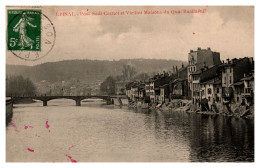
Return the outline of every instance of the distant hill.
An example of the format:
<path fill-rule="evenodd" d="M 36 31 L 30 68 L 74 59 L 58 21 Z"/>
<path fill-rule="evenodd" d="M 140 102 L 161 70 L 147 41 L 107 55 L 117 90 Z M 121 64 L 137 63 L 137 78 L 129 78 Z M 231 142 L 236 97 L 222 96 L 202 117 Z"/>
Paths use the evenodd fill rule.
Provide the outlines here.
<path fill-rule="evenodd" d="M 161 73 L 164 71 L 172 71 L 173 66 L 181 67 L 182 63 L 186 64 L 186 62 L 179 61 L 173 60 L 149 59 L 123 59 L 118 61 L 96 60 L 69 60 L 57 62 L 53 62 L 45 63 L 34 66 L 7 65 L 6 66 L 6 71 L 7 75 L 21 75 L 25 77 L 29 77 L 32 81 L 37 82 L 44 80 L 51 82 L 56 82 L 73 79 L 78 79 L 84 81 L 94 81 L 99 80 L 103 81 L 103 80 L 110 75 L 114 76 L 122 74 L 123 65 L 130 65 L 134 67 L 138 73 L 146 73 L 150 74 L 155 73 Z"/>

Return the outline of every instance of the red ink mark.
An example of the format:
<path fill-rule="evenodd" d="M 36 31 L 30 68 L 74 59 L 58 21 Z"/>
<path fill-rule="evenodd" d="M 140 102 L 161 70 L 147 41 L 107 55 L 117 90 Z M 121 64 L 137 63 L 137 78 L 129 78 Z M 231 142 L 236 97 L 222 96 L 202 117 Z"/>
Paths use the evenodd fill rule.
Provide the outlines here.
<path fill-rule="evenodd" d="M 27 148 L 28 151 L 33 152 L 34 152 L 34 150 L 29 148 Z"/>
<path fill-rule="evenodd" d="M 50 132 L 50 130 L 47 131 Z"/>
<path fill-rule="evenodd" d="M 48 124 L 48 119 L 46 122 L 46 127 L 47 129 L 51 126 Z"/>
<path fill-rule="evenodd" d="M 195 32 L 193 32 L 193 35 L 195 35 Z"/>
<path fill-rule="evenodd" d="M 69 158 L 72 163 L 76 163 L 77 161 L 73 159 L 72 158 L 72 157 L 66 154 L 67 158 L 68 156 L 67 160 Z"/>
<path fill-rule="evenodd" d="M 19 132 L 16 126 L 13 122 L 10 122 L 11 126 L 14 127 L 16 132 Z"/>
<path fill-rule="evenodd" d="M 35 127 L 32 126 L 24 126 L 24 129 L 33 128 Z"/>
<path fill-rule="evenodd" d="M 71 148 L 75 147 L 75 145 L 73 145 L 69 147 L 69 150 L 71 150 Z"/>

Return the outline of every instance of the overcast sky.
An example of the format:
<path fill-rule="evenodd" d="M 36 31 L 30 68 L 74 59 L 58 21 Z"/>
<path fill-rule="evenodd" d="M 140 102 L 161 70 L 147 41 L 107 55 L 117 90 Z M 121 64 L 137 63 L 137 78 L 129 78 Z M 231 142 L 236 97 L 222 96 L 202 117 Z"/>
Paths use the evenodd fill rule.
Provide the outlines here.
<path fill-rule="evenodd" d="M 56 30 L 56 42 L 54 48 L 48 55 L 41 59 L 33 62 L 21 60 L 15 56 L 10 52 L 7 52 L 6 64 L 36 65 L 40 63 L 74 59 L 92 59 L 103 60 L 143 58 L 171 59 L 187 61 L 188 55 L 190 49 L 196 50 L 198 47 L 205 48 L 209 47 L 214 51 L 220 52 L 221 59 L 250 56 L 254 56 L 254 7 L 144 7 L 63 7 L 44 7 L 41 11 L 45 14 L 52 20 Z M 73 11 L 77 13 L 87 9 L 91 12 L 96 11 L 117 11 L 136 10 L 141 11 L 146 10 L 154 10 L 201 9 L 206 9 L 206 13 L 194 14 L 156 15 L 138 15 L 106 16 L 80 16 L 68 17 L 56 16 L 56 12 L 61 11 Z"/>

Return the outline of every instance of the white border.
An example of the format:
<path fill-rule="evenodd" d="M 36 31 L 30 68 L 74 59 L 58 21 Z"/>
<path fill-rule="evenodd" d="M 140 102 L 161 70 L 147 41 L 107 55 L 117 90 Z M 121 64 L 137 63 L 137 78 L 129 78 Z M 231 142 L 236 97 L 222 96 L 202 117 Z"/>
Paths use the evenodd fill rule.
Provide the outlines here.
<path fill-rule="evenodd" d="M 124 167 L 131 168 L 136 166 L 153 168 L 156 167 L 184 167 L 182 168 L 191 167 L 195 168 L 208 167 L 215 167 L 217 168 L 222 167 L 226 167 L 230 168 L 235 167 L 259 167 L 258 161 L 260 160 L 258 156 L 259 148 L 259 140 L 258 131 L 259 125 L 257 121 L 259 117 L 258 112 L 260 112 L 259 103 L 259 98 L 255 103 L 255 163 L 186 163 L 80 163 L 76 164 L 64 163 L 6 163 L 5 160 L 5 105 L 5 56 L 6 58 L 5 49 L 5 31 L 6 27 L 5 23 L 6 17 L 5 10 L 5 6 L 18 5 L 34 6 L 35 5 L 39 6 L 43 5 L 50 6 L 55 5 L 72 6 L 70 5 L 77 6 L 81 5 L 86 6 L 121 6 L 123 5 L 134 6 L 199 6 L 203 5 L 222 6 L 248 6 L 255 5 L 255 60 L 256 64 L 255 69 L 256 73 L 255 82 L 256 87 L 259 82 L 259 70 L 260 66 L 259 55 L 259 29 L 260 31 L 259 22 L 259 1 L 255 0 L 215 0 L 213 3 L 213 0 L 184 0 L 172 2 L 165 0 L 158 0 L 154 1 L 150 0 L 126 0 L 122 1 L 118 0 L 99 0 L 91 1 L 75 0 L 71 1 L 59 0 L 53 1 L 55 0 L 9 0 L 7 1 L 1 2 L 0 9 L 0 22 L 1 20 L 0 29 L 0 50 L 2 54 L 0 58 L 1 84 L 1 90 L 0 105 L 1 103 L 0 130 L 1 135 L 0 142 L 0 167 L 7 168 L 19 168 L 23 167 L 28 168 L 38 168 L 55 167 L 53 168 L 62 167 L 101 167 Z M 256 98 L 259 94 L 259 88 L 255 87 Z"/>

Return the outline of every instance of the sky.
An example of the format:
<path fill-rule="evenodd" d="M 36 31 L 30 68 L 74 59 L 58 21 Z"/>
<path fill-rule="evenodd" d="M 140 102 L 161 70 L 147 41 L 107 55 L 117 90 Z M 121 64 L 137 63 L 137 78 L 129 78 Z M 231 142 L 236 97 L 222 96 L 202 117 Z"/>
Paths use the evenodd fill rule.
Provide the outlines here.
<path fill-rule="evenodd" d="M 56 31 L 56 39 L 54 47 L 48 55 L 36 61 L 25 61 L 15 56 L 9 51 L 6 52 L 6 63 L 18 65 L 35 65 L 47 62 L 51 62 L 76 59 L 111 60 L 143 58 L 152 59 L 172 59 L 176 60 L 187 61 L 189 50 L 195 50 L 200 46 L 202 49 L 210 47 L 212 51 L 220 52 L 221 59 L 224 60 L 228 58 L 254 57 L 254 7 L 246 6 L 248 7 L 223 7 L 203 6 L 187 7 L 189 6 L 178 7 L 174 6 L 160 7 L 77 7 L 52 7 L 44 6 L 41 11 L 52 21 Z M 77 14 L 81 12 L 91 12 L 132 11 L 142 11 L 146 10 L 161 11 L 182 10 L 185 9 L 198 9 L 205 10 L 205 13 L 160 14 L 140 15 L 102 15 L 96 16 L 92 15 L 84 16 L 56 16 L 56 12 L 73 12 Z"/>

